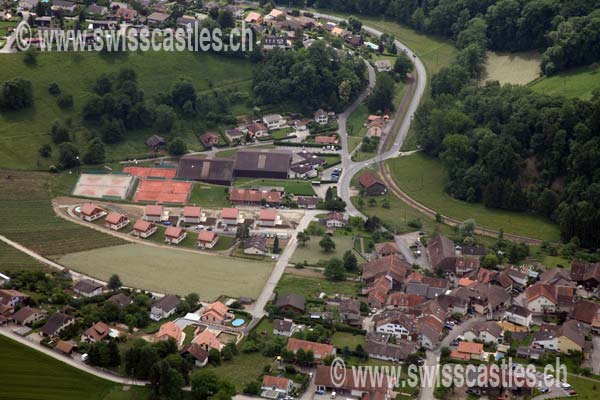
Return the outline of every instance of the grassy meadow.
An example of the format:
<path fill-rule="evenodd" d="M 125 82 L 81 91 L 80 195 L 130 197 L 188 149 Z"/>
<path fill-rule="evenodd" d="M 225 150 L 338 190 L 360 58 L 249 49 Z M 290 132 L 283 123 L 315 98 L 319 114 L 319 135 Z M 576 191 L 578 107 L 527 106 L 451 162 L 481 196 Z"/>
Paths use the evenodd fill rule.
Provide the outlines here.
<path fill-rule="evenodd" d="M 311 185 L 310 181 L 296 180 L 272 179 L 248 178 L 238 178 L 234 181 L 233 186 L 241 188 L 271 187 L 283 187 L 286 193 L 297 195 L 302 195 L 311 196 L 315 194 L 315 192 Z"/>
<path fill-rule="evenodd" d="M 148 397 L 149 393 L 147 389 L 134 387 L 127 391 L 123 391 L 121 385 L 101 379 L 66 365 L 46 355 L 0 335 L 0 354 L 2 354 L 2 363 L 0 363 L 0 381 L 2 385 L 0 392 L 0 400 L 77 400 L 81 399 L 92 400 L 123 400 L 144 399 Z"/>
<path fill-rule="evenodd" d="M 318 298 L 321 292 L 331 295 L 336 294 L 354 296 L 359 293 L 360 283 L 350 281 L 336 282 L 323 279 L 309 277 L 299 276 L 287 273 L 284 273 L 275 290 L 279 295 L 291 293 L 303 295 L 307 299 Z"/>
<path fill-rule="evenodd" d="M 488 52 L 486 56 L 485 71 L 480 81 L 498 81 L 503 84 L 519 84 L 524 85 L 538 78 L 541 72 L 540 69 L 541 55 L 537 51 L 510 53 Z"/>
<path fill-rule="evenodd" d="M 544 77 L 531 83 L 530 86 L 534 91 L 550 95 L 562 95 L 568 97 L 575 97 L 583 99 L 590 99 L 594 90 L 600 89 L 600 69 L 596 66 L 587 66 L 570 70 L 551 77 Z"/>
<path fill-rule="evenodd" d="M 309 265 L 314 265 L 323 260 L 328 260 L 334 257 L 342 258 L 343 254 L 348 250 L 353 249 L 353 242 L 352 237 L 344 236 L 333 236 L 332 238 L 336 245 L 335 250 L 327 253 L 323 251 L 319 245 L 319 241 L 323 238 L 319 236 L 311 236 L 311 240 L 307 242 L 305 246 L 299 245 L 291 259 L 291 263 L 303 263 L 305 260 Z"/>
<path fill-rule="evenodd" d="M 498 230 L 503 228 L 504 232 L 536 238 L 542 240 L 559 241 L 559 227 L 547 219 L 529 214 L 490 209 L 485 207 L 480 203 L 469 203 L 451 198 L 444 191 L 447 175 L 446 171 L 439 161 L 418 153 L 410 156 L 401 157 L 387 161 L 397 185 L 414 199 L 446 216 L 461 220 L 473 218 L 478 225 Z"/>
<path fill-rule="evenodd" d="M 228 88 L 249 92 L 253 68 L 247 61 L 220 57 L 209 54 L 198 54 L 187 52 L 160 52 L 105 54 L 91 53 L 42 53 L 37 56 L 37 65 L 29 66 L 24 63 L 22 54 L 3 55 L 0 71 L 0 83 L 16 77 L 21 77 L 33 83 L 34 105 L 24 110 L 0 113 L 0 168 L 17 169 L 44 169 L 55 160 L 40 159 L 37 152 L 39 147 L 50 142 L 48 131 L 50 124 L 55 120 L 72 120 L 74 126 L 81 126 L 80 113 L 83 106 L 92 95 L 92 87 L 97 77 L 104 73 L 117 73 L 123 66 L 136 70 L 139 88 L 144 91 L 146 98 L 151 98 L 161 92 L 169 91 L 175 81 L 181 78 L 190 80 L 201 94 L 207 94 L 211 91 Z M 106 146 L 106 160 L 116 160 L 147 156 L 147 150 L 143 142 L 146 137 L 154 132 L 150 128 L 129 133 L 126 139 L 119 144 Z M 73 110 L 62 110 L 56 103 L 56 98 L 48 93 L 48 84 L 57 82 L 63 92 L 74 96 Z M 193 121 L 183 121 L 182 135 L 189 147 L 200 150 L 198 124 Z M 85 134 L 80 131 L 75 135 L 74 142 L 82 146 L 87 140 Z M 236 110 L 243 114 L 247 111 L 244 106 Z"/>
<path fill-rule="evenodd" d="M 177 251 L 138 244 L 129 244 L 68 254 L 56 258 L 57 262 L 72 269 L 106 281 L 112 274 L 117 273 L 125 285 L 163 293 L 173 293 L 183 295 L 196 291 L 203 300 L 215 300 L 219 295 L 257 297 L 272 270 L 273 263 L 219 256 L 213 256 L 191 252 Z"/>

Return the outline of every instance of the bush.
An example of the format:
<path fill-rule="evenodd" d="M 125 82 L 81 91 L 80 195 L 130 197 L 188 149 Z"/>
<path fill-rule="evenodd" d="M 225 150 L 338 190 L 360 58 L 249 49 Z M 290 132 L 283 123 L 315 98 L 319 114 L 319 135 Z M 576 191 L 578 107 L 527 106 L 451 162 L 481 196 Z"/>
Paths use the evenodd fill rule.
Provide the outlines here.
<path fill-rule="evenodd" d="M 52 83 L 50 83 L 48 87 L 48 92 L 52 95 L 56 96 L 60 94 L 61 92 L 61 90 L 58 84 L 59 83 L 54 82 Z"/>
<path fill-rule="evenodd" d="M 72 108 L 74 102 L 73 97 L 71 94 L 61 94 L 57 99 L 57 104 L 60 108 L 64 109 L 68 108 Z"/>

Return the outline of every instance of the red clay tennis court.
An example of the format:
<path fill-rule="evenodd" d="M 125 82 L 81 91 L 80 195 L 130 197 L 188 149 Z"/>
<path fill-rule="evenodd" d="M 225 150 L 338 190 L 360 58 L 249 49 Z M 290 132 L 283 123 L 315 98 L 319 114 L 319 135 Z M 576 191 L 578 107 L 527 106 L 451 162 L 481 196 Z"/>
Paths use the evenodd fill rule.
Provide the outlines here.
<path fill-rule="evenodd" d="M 167 180 L 150 180 L 146 179 L 141 181 L 134 197 L 134 202 L 147 202 L 168 203 L 186 203 L 192 188 L 192 182 L 186 182 Z"/>
<path fill-rule="evenodd" d="M 129 173 L 139 178 L 153 177 L 171 179 L 176 176 L 176 168 L 163 168 L 145 167 L 141 167 L 131 166 L 124 168 L 124 172 Z"/>
<path fill-rule="evenodd" d="M 114 198 L 125 199 L 132 188 L 133 178 L 131 175 L 114 174 L 94 174 L 82 173 L 80 176 L 73 192 L 74 195 L 78 196 L 98 198 Z"/>

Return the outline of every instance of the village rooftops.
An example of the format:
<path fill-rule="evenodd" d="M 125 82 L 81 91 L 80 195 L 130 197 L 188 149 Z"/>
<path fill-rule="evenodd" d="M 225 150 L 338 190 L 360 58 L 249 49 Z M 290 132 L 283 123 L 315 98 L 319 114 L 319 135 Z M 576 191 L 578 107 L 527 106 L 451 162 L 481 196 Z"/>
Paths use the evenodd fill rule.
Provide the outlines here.
<path fill-rule="evenodd" d="M 164 209 L 164 207 L 159 205 L 147 205 L 145 208 L 144 214 L 148 216 L 161 217 L 163 213 Z"/>
<path fill-rule="evenodd" d="M 187 218 L 198 218 L 202 216 L 202 212 L 200 207 L 189 206 L 185 206 L 183 209 L 183 216 Z"/>
<path fill-rule="evenodd" d="M 237 208 L 223 208 L 221 212 L 221 218 L 224 219 L 237 219 L 238 215 L 239 212 Z"/>
<path fill-rule="evenodd" d="M 85 293 L 87 294 L 92 293 L 98 289 L 102 288 L 104 286 L 103 285 L 97 282 L 90 280 L 86 279 L 82 279 L 74 285 L 74 290 L 81 293 Z"/>
<path fill-rule="evenodd" d="M 292 338 L 289 338 L 287 345 L 287 350 L 295 353 L 302 348 L 305 352 L 312 351 L 316 359 L 323 359 L 328 356 L 335 354 L 335 350 L 334 346 L 327 344 L 314 342 Z"/>
<path fill-rule="evenodd" d="M 277 218 L 277 211 L 273 209 L 261 209 L 259 213 L 259 220 L 264 221 L 272 221 L 274 222 Z"/>

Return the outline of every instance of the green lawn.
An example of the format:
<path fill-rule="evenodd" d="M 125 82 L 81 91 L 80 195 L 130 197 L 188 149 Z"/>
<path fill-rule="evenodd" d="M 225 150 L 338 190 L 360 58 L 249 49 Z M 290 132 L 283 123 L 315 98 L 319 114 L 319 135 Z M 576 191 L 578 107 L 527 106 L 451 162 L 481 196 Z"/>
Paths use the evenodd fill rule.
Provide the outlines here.
<path fill-rule="evenodd" d="M 331 338 L 332 340 L 332 344 L 338 348 L 342 349 L 346 346 L 352 350 L 354 350 L 359 343 L 363 348 L 365 345 L 365 336 L 361 335 L 353 335 L 352 333 L 344 332 L 335 332 Z"/>
<path fill-rule="evenodd" d="M 100 279 L 107 280 L 112 274 L 117 273 L 125 285 L 165 293 L 187 294 L 191 292 L 197 292 L 203 300 L 211 301 L 223 294 L 234 297 L 245 296 L 256 298 L 260 292 L 271 271 L 273 264 L 269 262 L 262 262 L 165 249 L 138 244 L 123 245 L 64 255 L 56 259 L 63 265 Z"/>
<path fill-rule="evenodd" d="M 86 53 L 53 53 L 39 53 L 36 66 L 26 66 L 23 61 L 24 54 L 11 54 L 3 56 L 0 71 L 0 83 L 18 76 L 33 82 L 34 105 L 28 109 L 0 114 L 0 168 L 23 169 L 46 169 L 55 159 L 47 161 L 39 158 L 37 151 L 41 144 L 50 143 L 48 129 L 53 120 L 71 118 L 75 127 L 81 126 L 80 111 L 92 94 L 91 88 L 97 77 L 103 73 L 114 73 L 126 66 L 136 70 L 139 86 L 149 100 L 160 92 L 167 92 L 179 78 L 190 79 L 201 94 L 220 89 L 229 88 L 249 92 L 254 67 L 247 61 L 231 58 L 224 58 L 212 54 L 187 52 L 157 52 L 106 54 L 92 52 Z M 115 160 L 146 156 L 148 152 L 143 142 L 146 137 L 153 133 L 152 128 L 128 133 L 125 141 L 117 145 L 106 146 L 106 160 Z M 48 93 L 47 88 L 52 81 L 58 83 L 64 93 L 72 94 L 74 98 L 74 110 L 62 110 L 57 106 L 55 97 Z M 181 136 L 185 139 L 190 149 L 201 149 L 197 137 L 202 126 L 196 121 L 180 121 L 182 128 Z M 75 143 L 84 145 L 88 139 L 80 132 L 75 135 Z M 247 107 L 240 107 L 240 114 L 247 112 Z M 56 158 L 58 152 L 55 146 L 53 154 Z"/>
<path fill-rule="evenodd" d="M 219 377 L 234 384 L 238 392 L 241 392 L 247 384 L 254 381 L 258 381 L 259 376 L 263 373 L 264 367 L 271 364 L 274 360 L 264 356 L 260 353 L 240 353 L 236 356 L 230 361 L 222 361 L 221 365 L 216 367 L 209 364 L 205 369 L 214 371 Z"/>
<path fill-rule="evenodd" d="M 283 187 L 285 192 L 289 194 L 311 196 L 315 194 L 314 189 L 309 181 L 297 180 L 271 179 L 238 178 L 234 182 L 234 186 L 242 188 L 247 188 L 262 187 L 266 186 L 271 187 Z"/>
<path fill-rule="evenodd" d="M 246 148 L 242 146 L 243 147 L 237 147 L 219 151 L 214 154 L 218 157 L 231 157 L 235 155 L 240 150 Z M 272 144 L 269 144 L 265 145 L 261 145 L 249 147 L 252 149 L 271 149 L 276 147 L 276 146 Z"/>
<path fill-rule="evenodd" d="M 350 139 L 352 137 L 360 140 L 354 140 L 353 143 L 349 143 L 349 152 L 352 152 L 360 142 L 367 134 L 367 129 L 364 125 L 367 119 L 370 114 L 365 104 L 361 104 L 349 117 L 347 123 L 347 131 Z"/>
<path fill-rule="evenodd" d="M 306 261 L 311 265 L 317 264 L 320 260 L 328 260 L 334 257 L 342 258 L 343 254 L 348 250 L 353 248 L 352 238 L 344 236 L 334 236 L 333 239 L 336 244 L 336 248 L 334 251 L 327 253 L 323 252 L 319 245 L 319 241 L 323 238 L 319 236 L 311 236 L 311 240 L 307 242 L 305 246 L 299 245 L 291 259 L 291 263 L 301 263 Z"/>
<path fill-rule="evenodd" d="M 568 383 L 573 386 L 577 394 L 576 398 L 582 400 L 593 400 L 597 399 L 600 394 L 600 381 L 591 381 L 582 377 L 571 375 L 569 375 L 567 379 Z"/>
<path fill-rule="evenodd" d="M 227 207 L 231 204 L 228 199 L 228 188 L 224 186 L 214 185 L 203 183 L 194 183 L 188 202 L 190 204 L 195 204 L 207 208 L 220 208 Z"/>
<path fill-rule="evenodd" d="M 335 294 L 346 295 L 357 295 L 360 287 L 360 283 L 349 281 L 343 281 L 341 282 L 309 277 L 299 276 L 287 273 L 284 273 L 276 288 L 276 292 L 281 295 L 282 294 L 292 293 L 302 295 L 307 299 L 316 298 L 323 292 L 331 295 Z"/>
<path fill-rule="evenodd" d="M 133 388 L 127 392 L 122 391 L 122 386 L 93 376 L 62 363 L 50 357 L 0 335 L 0 351 L 2 361 L 0 365 L 0 381 L 2 385 L 0 392 L 0 399 L 11 400 L 121 400 L 144 399 L 150 394 L 145 388 Z"/>
<path fill-rule="evenodd" d="M 566 71 L 551 77 L 544 77 L 533 82 L 529 85 L 532 89 L 538 92 L 551 95 L 563 95 L 569 97 L 576 97 L 584 99 L 590 99 L 592 95 L 593 91 L 600 88 L 600 71 L 597 67 L 594 71 L 591 66 L 587 66 Z"/>
<path fill-rule="evenodd" d="M 51 205 L 50 184 L 50 175 L 46 173 L 26 172 L 0 171 L 1 186 L 0 195 L 0 234 L 5 235 L 10 239 L 20 243 L 43 255 L 57 255 L 73 252 L 126 243 L 122 240 L 65 220 L 56 215 Z"/>
<path fill-rule="evenodd" d="M 547 219 L 524 213 L 511 212 L 486 208 L 480 203 L 474 204 L 461 201 L 452 198 L 445 193 L 443 189 L 447 178 L 446 171 L 438 160 L 429 158 L 420 153 L 409 156 L 396 158 L 387 162 L 397 184 L 414 199 L 444 215 L 460 220 L 474 219 L 478 225 L 498 230 L 503 228 L 504 232 L 550 241 L 559 241 L 559 227 Z"/>

